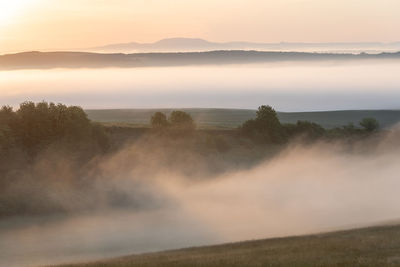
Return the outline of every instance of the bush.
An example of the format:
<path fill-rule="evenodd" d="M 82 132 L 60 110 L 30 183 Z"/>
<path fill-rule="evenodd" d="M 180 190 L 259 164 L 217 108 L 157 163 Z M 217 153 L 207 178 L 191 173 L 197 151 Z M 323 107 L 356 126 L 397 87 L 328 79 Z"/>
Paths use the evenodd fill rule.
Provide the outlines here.
<path fill-rule="evenodd" d="M 374 118 L 365 118 L 361 120 L 359 124 L 363 127 L 366 132 L 371 132 L 375 131 L 379 129 L 379 122 Z"/>
<path fill-rule="evenodd" d="M 168 125 L 168 123 L 167 118 L 165 114 L 161 112 L 156 112 L 151 118 L 151 126 L 156 129 L 163 129 L 167 127 Z"/>
<path fill-rule="evenodd" d="M 257 141 L 268 143 L 280 143 L 285 141 L 285 135 L 284 130 L 277 116 L 276 111 L 272 107 L 263 105 L 259 107 L 256 114 L 256 118 L 247 121 L 241 126 L 241 130 L 243 134 Z"/>
<path fill-rule="evenodd" d="M 325 135 L 326 132 L 324 128 L 321 126 L 319 124 L 307 121 L 297 121 L 297 123 L 295 124 L 286 124 L 283 126 L 285 130 L 285 132 L 288 137 L 292 137 L 302 135 L 310 139 L 316 139 L 321 137 Z"/>
<path fill-rule="evenodd" d="M 195 125 L 193 120 L 191 116 L 187 113 L 182 111 L 173 111 L 170 115 L 169 119 L 171 127 L 174 129 L 190 131 L 195 129 Z"/>

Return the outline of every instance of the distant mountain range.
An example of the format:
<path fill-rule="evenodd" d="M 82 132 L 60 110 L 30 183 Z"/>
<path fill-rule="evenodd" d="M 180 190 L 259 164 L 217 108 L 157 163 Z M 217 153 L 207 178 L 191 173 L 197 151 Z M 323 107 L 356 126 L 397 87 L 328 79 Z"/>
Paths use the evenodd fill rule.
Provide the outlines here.
<path fill-rule="evenodd" d="M 208 41 L 203 39 L 195 38 L 168 38 L 152 43 L 140 43 L 134 42 L 114 44 L 86 49 L 82 50 L 89 52 L 118 53 L 130 53 L 153 52 L 193 52 L 221 50 L 246 50 L 269 51 L 284 51 L 307 52 L 324 52 L 335 53 L 340 52 L 351 53 L 370 52 L 368 53 L 391 52 L 400 51 L 400 42 L 388 43 L 370 42 L 348 43 L 289 43 L 285 42 L 277 43 L 264 43 L 242 42 L 225 42 L 221 43 Z"/>
<path fill-rule="evenodd" d="M 392 53 L 366 54 L 368 53 L 354 54 L 318 53 L 292 52 L 275 52 L 243 51 L 222 51 L 200 52 L 160 53 L 141 53 L 127 54 L 117 53 L 111 54 L 80 52 L 28 52 L 13 54 L 9 54 L 0 56 L 0 70 L 29 69 L 73 68 L 130 67 L 175 66 L 200 65 L 246 64 L 253 63 L 282 62 L 307 61 L 313 62 L 318 61 L 385 60 L 400 60 L 400 52 Z"/>

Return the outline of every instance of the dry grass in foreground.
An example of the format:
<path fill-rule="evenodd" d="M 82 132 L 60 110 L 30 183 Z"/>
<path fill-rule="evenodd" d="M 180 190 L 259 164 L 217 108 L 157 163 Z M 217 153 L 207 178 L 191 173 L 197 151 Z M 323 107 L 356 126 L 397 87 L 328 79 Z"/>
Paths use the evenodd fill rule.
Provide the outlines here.
<path fill-rule="evenodd" d="M 130 256 L 114 259 L 83 264 L 69 265 L 70 266 L 400 266 L 400 225 L 384 226 L 342 231 L 322 234 L 251 241 L 203 247 L 198 247 L 169 251 Z"/>

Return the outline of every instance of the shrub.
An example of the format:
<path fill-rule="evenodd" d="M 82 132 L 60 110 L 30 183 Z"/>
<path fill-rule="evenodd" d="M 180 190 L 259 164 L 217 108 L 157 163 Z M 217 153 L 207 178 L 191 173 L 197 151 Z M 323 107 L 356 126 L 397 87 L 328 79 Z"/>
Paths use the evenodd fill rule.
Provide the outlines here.
<path fill-rule="evenodd" d="M 359 124 L 363 127 L 366 132 L 371 132 L 375 131 L 379 129 L 379 122 L 374 118 L 365 118 L 361 120 Z"/>
<path fill-rule="evenodd" d="M 285 135 L 284 130 L 277 116 L 276 111 L 272 107 L 263 105 L 259 107 L 256 114 L 256 118 L 247 121 L 242 125 L 241 130 L 243 134 L 257 141 L 268 143 L 280 143 L 285 141 Z"/>
<path fill-rule="evenodd" d="M 165 114 L 161 112 L 156 112 L 151 118 L 151 126 L 156 129 L 163 129 L 167 127 L 168 125 L 168 123 L 167 118 Z"/>
<path fill-rule="evenodd" d="M 295 124 L 286 124 L 283 126 L 285 130 L 287 136 L 291 137 L 295 136 L 302 135 L 310 139 L 316 139 L 321 137 L 325 135 L 326 132 L 324 128 L 321 126 L 319 124 L 307 121 L 297 121 L 297 123 Z"/>
<path fill-rule="evenodd" d="M 183 130 L 193 130 L 195 129 L 195 125 L 193 120 L 191 116 L 187 113 L 182 111 L 173 111 L 170 115 L 169 119 L 171 127 L 174 129 Z"/>

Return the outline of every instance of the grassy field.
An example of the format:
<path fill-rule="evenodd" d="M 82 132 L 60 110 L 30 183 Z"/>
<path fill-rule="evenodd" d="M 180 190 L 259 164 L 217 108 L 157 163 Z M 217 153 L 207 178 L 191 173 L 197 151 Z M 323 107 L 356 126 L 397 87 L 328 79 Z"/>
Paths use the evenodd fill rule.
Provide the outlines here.
<path fill-rule="evenodd" d="M 367 228 L 312 235 L 251 241 L 203 247 L 193 248 L 123 257 L 110 260 L 84 264 L 70 265 L 71 266 L 186 266 L 400 266 L 400 225 L 383 226 Z"/>
<path fill-rule="evenodd" d="M 400 110 L 350 110 L 346 111 L 303 112 L 278 112 L 278 117 L 282 123 L 294 123 L 300 120 L 306 120 L 318 123 L 326 128 L 332 128 L 342 126 L 352 122 L 356 125 L 362 118 L 369 117 L 374 117 L 380 122 L 381 128 L 389 127 L 400 121 Z M 181 109 L 191 114 L 197 124 L 201 128 L 235 128 L 242 124 L 243 122 L 256 116 L 256 110 L 236 109 Z M 111 124 L 121 123 L 125 125 L 138 126 L 148 125 L 151 117 L 154 112 L 159 111 L 169 114 L 173 109 L 109 109 L 105 110 L 86 110 L 90 119 L 101 122 Z"/>

